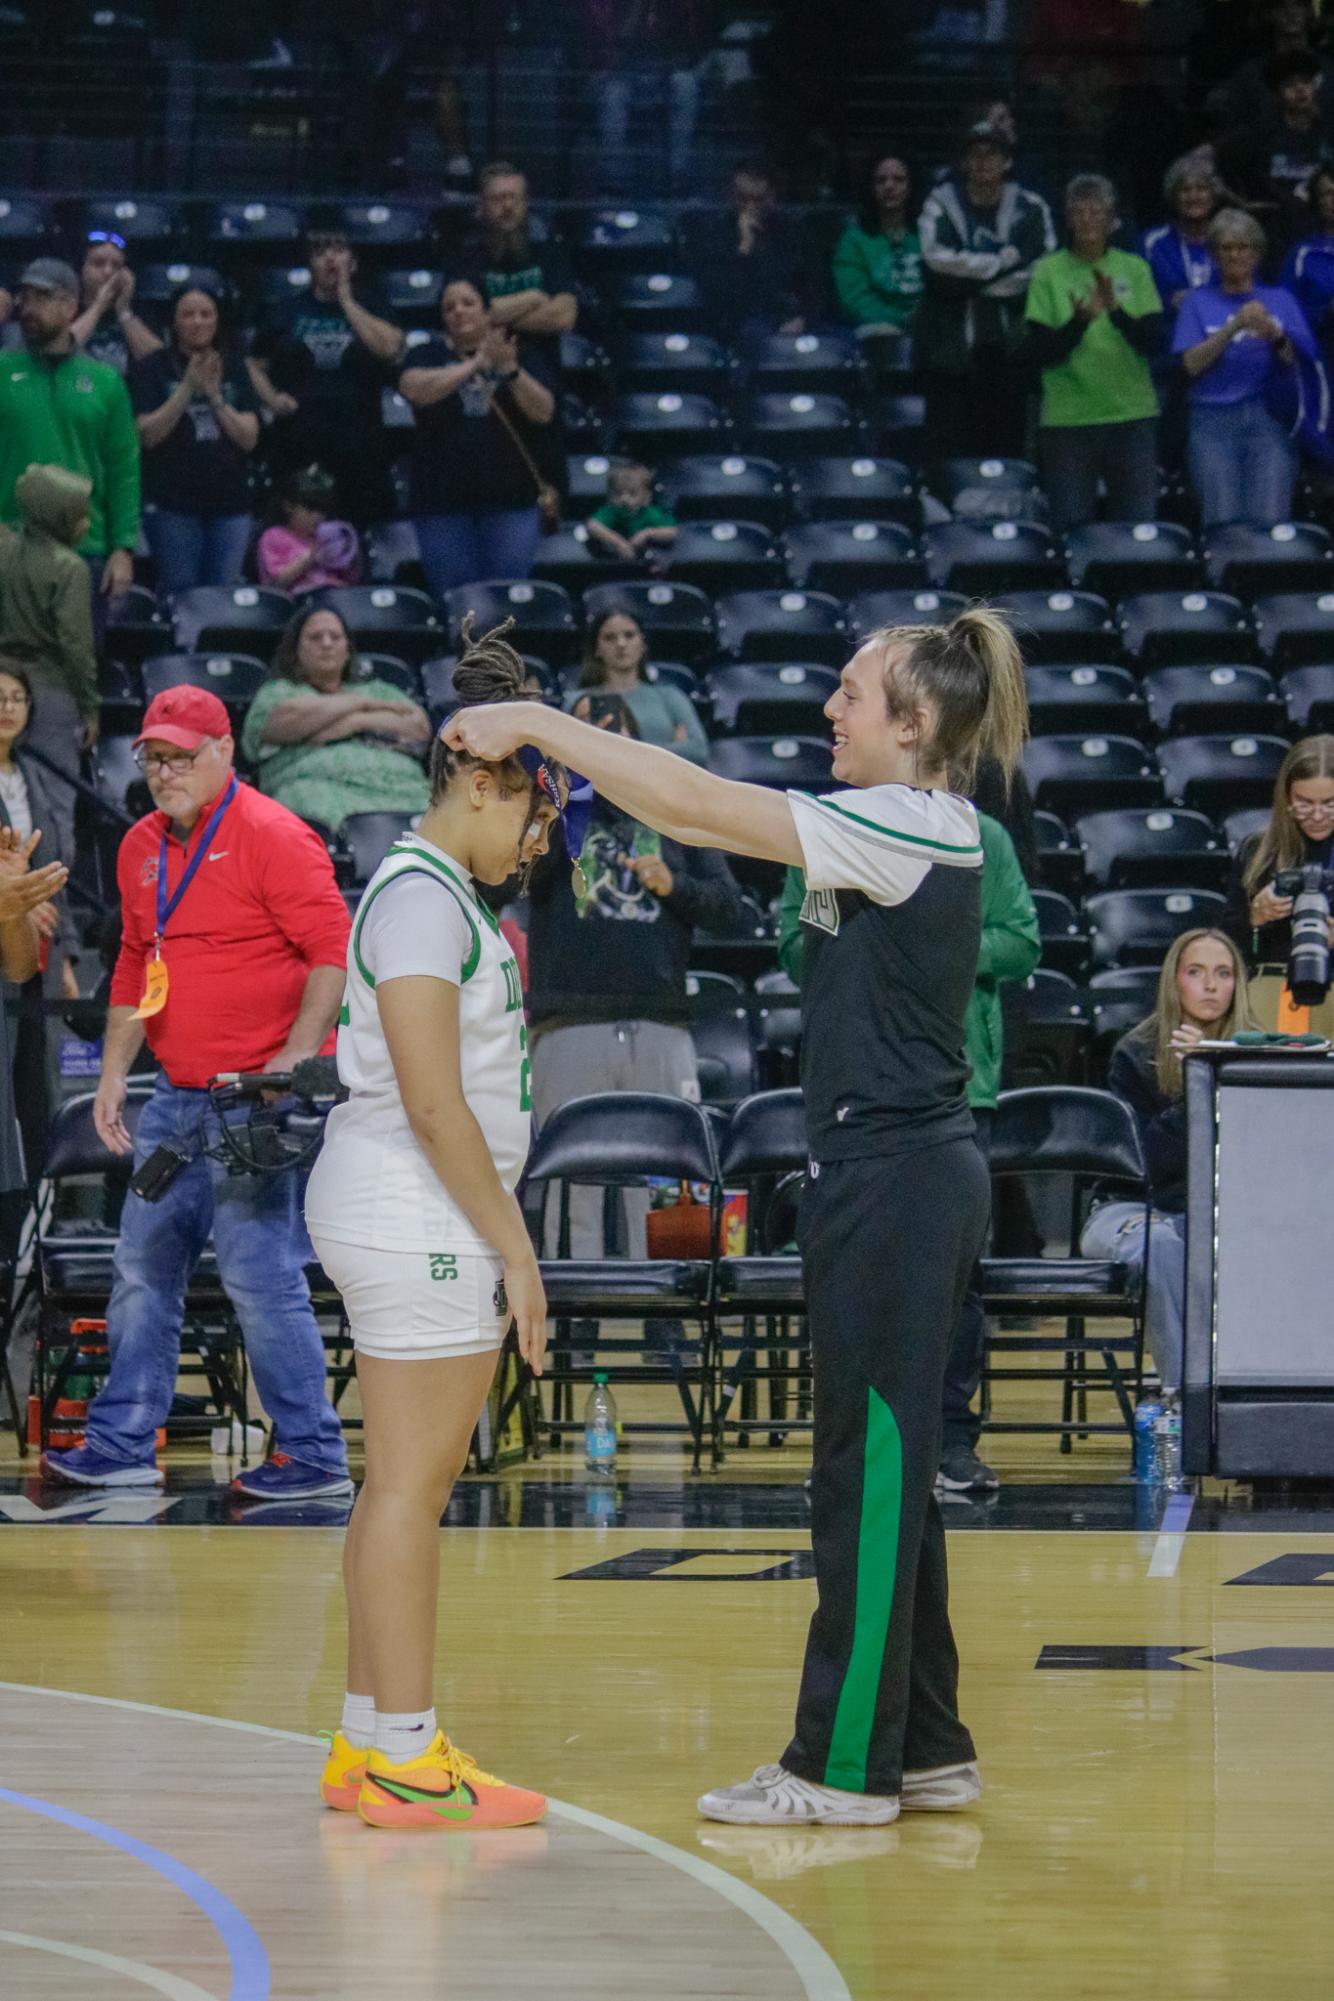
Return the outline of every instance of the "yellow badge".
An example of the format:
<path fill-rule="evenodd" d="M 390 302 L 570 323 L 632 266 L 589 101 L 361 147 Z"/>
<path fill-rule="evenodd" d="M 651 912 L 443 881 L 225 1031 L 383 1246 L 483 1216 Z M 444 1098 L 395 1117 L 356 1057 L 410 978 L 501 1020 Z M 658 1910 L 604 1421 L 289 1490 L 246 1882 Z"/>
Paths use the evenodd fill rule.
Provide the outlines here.
<path fill-rule="evenodd" d="M 144 992 L 135 1014 L 135 1018 L 144 1019 L 157 1015 L 166 1007 L 169 990 L 169 979 L 167 965 L 160 955 L 155 955 L 147 964 Z"/>

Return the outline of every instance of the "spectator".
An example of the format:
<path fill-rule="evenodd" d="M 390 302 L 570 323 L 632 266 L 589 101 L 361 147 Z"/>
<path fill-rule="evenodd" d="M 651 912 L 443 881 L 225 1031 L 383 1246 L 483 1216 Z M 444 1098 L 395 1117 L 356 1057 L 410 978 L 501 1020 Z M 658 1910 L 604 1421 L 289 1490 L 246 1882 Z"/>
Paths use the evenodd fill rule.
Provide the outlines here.
<path fill-rule="evenodd" d="M 1284 288 L 1255 286 L 1255 273 L 1265 248 L 1264 233 L 1252 217 L 1237 209 L 1224 209 L 1211 222 L 1208 239 L 1221 273 L 1219 284 L 1191 290 L 1179 312 L 1173 343 L 1189 381 L 1188 469 L 1204 527 L 1242 520 L 1267 527 L 1289 519 L 1298 453 L 1291 437 L 1269 409 L 1267 398 L 1276 374 L 1316 355 L 1315 343 L 1297 301 Z"/>
<path fill-rule="evenodd" d="M 779 209 L 773 177 L 763 165 L 738 165 L 730 182 L 730 208 L 723 213 L 702 215 L 688 231 L 688 255 L 710 317 L 710 324 L 734 339 L 762 338 L 775 333 L 793 335 L 805 331 L 804 284 L 804 249 L 797 222 Z"/>
<path fill-rule="evenodd" d="M 367 676 L 343 619 L 334 610 L 308 605 L 297 611 L 284 631 L 265 682 L 247 710 L 242 738 L 243 753 L 257 774 L 259 788 L 301 817 L 336 832 L 349 814 L 370 810 L 416 815 L 429 803 L 429 788 L 421 760 L 432 733 L 426 712 L 393 684 Z"/>
<path fill-rule="evenodd" d="M 1296 1013 L 1285 985 L 1292 940 L 1291 917 L 1293 898 L 1276 893 L 1273 881 L 1278 874 L 1312 865 L 1329 868 L 1334 857 L 1334 736 L 1318 735 L 1300 740 L 1287 754 L 1277 777 L 1269 824 L 1242 843 L 1232 866 L 1224 924 L 1253 975 L 1252 1002 L 1265 1027 L 1287 1026 Z"/>
<path fill-rule="evenodd" d="M 38 972 L 40 932 L 33 916 L 63 890 L 69 873 L 60 861 L 51 861 L 35 871 L 29 868 L 37 843 L 31 833 L 25 839 L 16 826 L 0 827 L 0 980 L 22 987 Z M 0 1257 L 12 1263 L 16 1256 L 23 1219 L 28 1206 L 26 1189 L 28 1181 L 16 1112 L 14 1067 L 11 1054 L 8 1006 L 0 1005 Z"/>
<path fill-rule="evenodd" d="M 1275 63 L 1292 54 L 1310 55 L 1315 49 L 1316 20 L 1312 0 L 1271 0 L 1266 24 L 1270 45 L 1242 63 L 1223 86 L 1211 94 L 1208 109 L 1219 131 L 1256 131 L 1272 123 L 1278 107 L 1272 80 Z M 1211 38 L 1218 31 L 1212 18 L 1208 27 Z"/>
<path fill-rule="evenodd" d="M 654 502 L 651 469 L 632 460 L 613 461 L 608 473 L 608 499 L 587 521 L 588 539 L 596 551 L 629 562 L 648 561 L 651 567 L 657 567 L 658 552 L 673 545 L 678 531 L 671 511 Z"/>
<path fill-rule="evenodd" d="M 1306 185 L 1314 169 L 1334 157 L 1334 140 L 1320 97 L 1320 60 L 1312 53 L 1296 52 L 1277 58 L 1270 73 L 1277 98 L 1277 111 L 1259 126 L 1240 129 L 1219 140 L 1219 166 L 1223 179 L 1247 205 L 1271 212 L 1276 233 L 1286 237 L 1295 233 L 1305 212 Z"/>
<path fill-rule="evenodd" d="M 257 330 L 247 365 L 256 394 L 275 419 L 268 444 L 277 476 L 315 461 L 330 469 L 357 525 L 394 512 L 381 412 L 381 394 L 403 349 L 402 331 L 368 308 L 354 290 L 358 261 L 340 228 L 312 231 L 307 240 L 311 286 L 276 309 Z"/>
<path fill-rule="evenodd" d="M 39 751 L 70 783 L 52 783 L 53 834 L 60 855 L 71 858 L 75 850 L 75 789 L 82 753 L 96 742 L 99 724 L 99 695 L 93 637 L 92 594 L 88 566 L 75 552 L 87 532 L 91 485 L 87 478 L 57 466 L 31 465 L 17 480 L 15 490 L 21 524 L 18 534 L 0 527 L 0 662 L 21 672 L 38 697 L 27 719 L 26 749 Z"/>
<path fill-rule="evenodd" d="M 965 1052 L 971 1069 L 967 1090 L 980 1148 L 986 1154 L 991 1122 L 1000 1091 L 1003 1038 L 1001 986 L 1026 980 L 1039 961 L 1041 951 L 1035 907 L 1013 841 L 998 820 L 981 811 L 977 815 L 982 847 L 982 932 L 977 975 L 964 1020 Z M 961 1309 L 946 1371 L 943 1428 L 938 1487 L 953 1492 L 998 1486 L 997 1476 L 977 1455 L 982 1419 L 971 1407 L 980 1383 L 985 1351 L 986 1321 L 975 1274 Z M 780 910 L 778 949 L 780 964 L 797 986 L 801 984 L 804 960 L 804 935 L 801 923 L 806 881 L 800 869 L 787 870 Z"/>
<path fill-rule="evenodd" d="M 132 365 L 129 387 L 143 456 L 144 530 L 156 563 L 158 590 L 170 597 L 200 585 L 230 585 L 239 579 L 250 537 L 252 496 L 249 462 L 260 436 L 257 401 L 245 367 L 220 340 L 221 304 L 216 293 L 196 284 L 177 292 L 171 308 L 169 341 Z"/>
<path fill-rule="evenodd" d="M 680 846 L 623 814 L 608 800 L 595 796 L 580 856 L 568 857 L 560 828 L 553 828 L 551 850 L 535 865 L 529 884 L 527 1004 L 532 1046 L 534 1108 L 540 1126 L 568 1099 L 603 1091 L 655 1091 L 698 1101 L 700 1094 L 695 1050 L 690 1036 L 686 978 L 695 932 L 735 933 L 746 907 L 724 856 L 707 849 Z M 571 1189 L 571 1256 L 588 1259 L 603 1255 L 603 1194 L 598 1188 Z M 644 1257 L 647 1190 L 626 1190 L 622 1198 L 627 1251 L 631 1257 Z M 599 697 L 597 723 L 626 735 L 637 735 L 632 712 L 619 697 Z"/>
<path fill-rule="evenodd" d="M 24 346 L 9 356 L 0 372 L 0 521 L 14 526 L 21 516 L 16 489 L 19 477 L 32 464 L 56 464 L 90 479 L 88 520 L 80 545 L 101 595 L 119 595 L 130 587 L 140 525 L 139 446 L 126 387 L 114 370 L 75 351 L 71 329 L 78 307 L 79 281 L 68 264 L 41 257 L 28 264 L 18 283 L 18 311 Z"/>
<path fill-rule="evenodd" d="M 1012 353 L 1022 331 L 1024 297 L 1034 264 L 1057 248 L 1050 213 L 1041 197 L 1009 178 L 1011 141 L 989 125 L 977 125 L 969 132 L 960 169 L 931 189 L 918 222 L 925 270 L 923 301 L 915 325 L 916 346 L 924 361 L 927 443 L 935 458 L 965 453 L 1012 455 L 1023 450 L 1026 397 Z"/>
<path fill-rule="evenodd" d="M 327 1047 L 343 994 L 348 917 L 324 844 L 284 808 L 236 780 L 227 710 L 208 691 L 178 686 L 150 703 L 136 747 L 156 807 L 124 836 L 117 863 L 123 923 L 93 1113 L 98 1136 L 115 1155 L 133 1154 L 137 1169 L 164 1145 L 185 1156 L 186 1164 L 152 1204 L 131 1190 L 124 1203 L 108 1314 L 110 1377 L 89 1410 L 85 1445 L 45 1457 L 46 1471 L 78 1486 L 139 1486 L 159 1483 L 153 1436 L 167 1418 L 175 1385 L 184 1292 L 211 1232 L 220 1276 L 243 1329 L 250 1367 L 276 1437 L 270 1460 L 232 1483 L 240 1493 L 277 1499 L 350 1494 L 340 1422 L 325 1393 L 325 1362 L 303 1267 L 310 1258 L 295 1172 L 239 1177 L 203 1155 L 220 1137 L 207 1086 L 221 1071 L 283 1071 Z M 125 1119 L 128 1072 L 146 1037 L 162 1071 L 132 1140 Z"/>
<path fill-rule="evenodd" d="M 579 690 L 568 705 L 582 720 L 582 691 L 597 689 L 621 697 L 633 716 L 638 736 L 645 741 L 671 750 L 697 764 L 708 763 L 708 742 L 694 706 L 684 692 L 668 683 L 653 681 L 645 634 L 637 619 L 627 610 L 613 608 L 603 611 L 591 624 L 587 632 Z"/>
<path fill-rule="evenodd" d="M 416 414 L 416 431 L 408 462 L 410 503 L 428 587 L 439 600 L 453 587 L 482 578 L 525 578 L 537 552 L 550 491 L 538 466 L 543 431 L 556 416 L 556 400 L 547 368 L 532 346 L 489 318 L 487 297 L 481 280 L 455 278 L 445 286 L 441 304 L 443 335 L 411 350 L 398 381 L 401 392 Z"/>
<path fill-rule="evenodd" d="M 162 339 L 134 310 L 135 275 L 127 263 L 125 240 L 111 231 L 89 231 L 80 277 L 81 310 L 70 328 L 76 347 L 126 377 L 132 363 L 141 361 L 162 347 Z"/>
<path fill-rule="evenodd" d="M 322 466 L 312 465 L 288 475 L 278 496 L 282 519 L 262 532 L 257 549 L 257 568 L 261 582 L 297 597 L 316 589 L 347 586 L 360 580 L 361 558 L 359 539 L 350 523 L 332 517 L 337 493 L 333 478 Z"/>
<path fill-rule="evenodd" d="M 0 825 L 15 830 L 25 843 L 35 832 L 40 836 L 35 851 L 43 868 L 54 862 L 68 869 L 73 860 L 73 848 L 63 846 L 56 794 L 62 789 L 41 764 L 27 755 L 25 739 L 34 715 L 33 687 L 25 670 L 0 655 Z M 79 990 L 74 960 L 75 936 L 65 908 L 52 900 L 41 903 L 30 913 L 39 935 L 39 967 L 44 973 L 50 960 L 51 990 L 67 999 L 78 999 Z"/>
<path fill-rule="evenodd" d="M 898 333 L 911 328 L 920 302 L 923 282 L 920 238 L 911 220 L 911 171 L 901 155 L 889 151 L 876 160 L 869 173 L 867 194 L 856 220 L 847 226 L 833 253 L 833 280 L 844 315 L 861 337 Z"/>
<path fill-rule="evenodd" d="M 1165 309 L 1174 317 L 1190 289 L 1218 283 L 1218 272 L 1207 239 L 1208 226 L 1222 199 L 1222 185 L 1216 174 L 1204 166 L 1197 156 L 1185 155 L 1173 162 L 1163 179 L 1163 193 L 1172 219 L 1145 232 L 1140 249 L 1149 266 Z"/>
<path fill-rule="evenodd" d="M 1162 344 L 1164 320 L 1160 298 L 1145 259 L 1108 246 L 1116 223 L 1116 195 L 1111 182 L 1098 175 L 1076 175 L 1065 192 L 1070 248 L 1052 254 L 1035 265 L 1028 293 L 1026 349 L 1041 369 L 1042 391 L 1039 438 L 1052 524 L 1061 533 L 1096 517 L 1100 480 L 1105 488 L 1109 519 L 1147 522 L 1155 517 L 1157 502 L 1156 432 L 1158 404 L 1147 357 Z"/>
<path fill-rule="evenodd" d="M 1165 1391 L 1178 1391 L 1181 1385 L 1185 1275 L 1186 1135 L 1182 1071 L 1183 1055 L 1202 1038 L 1227 1040 L 1252 1025 L 1245 970 L 1233 941 L 1217 930 L 1187 930 L 1171 947 L 1161 971 L 1155 1012 L 1116 1043 L 1109 1066 L 1109 1088 L 1129 1106 L 1138 1127 L 1152 1198 L 1146 1247 L 1144 1201 L 1107 1200 L 1095 1205 L 1081 1234 L 1080 1251 L 1084 1257 L 1112 1260 L 1140 1273 L 1148 1255 L 1145 1339 Z"/>
<path fill-rule="evenodd" d="M 1330 315 L 1334 302 L 1334 166 L 1322 165 L 1313 173 L 1308 189 L 1311 227 L 1308 234 L 1287 253 L 1280 275 L 1280 285 L 1292 294 L 1324 350 L 1328 353 L 1332 329 Z"/>
<path fill-rule="evenodd" d="M 531 212 L 527 177 L 508 161 L 494 161 L 479 174 L 477 227 L 464 241 L 462 270 L 482 277 L 493 323 L 540 342 L 552 369 L 559 363 L 559 334 L 576 329 L 578 305 L 570 262 L 563 246 Z"/>

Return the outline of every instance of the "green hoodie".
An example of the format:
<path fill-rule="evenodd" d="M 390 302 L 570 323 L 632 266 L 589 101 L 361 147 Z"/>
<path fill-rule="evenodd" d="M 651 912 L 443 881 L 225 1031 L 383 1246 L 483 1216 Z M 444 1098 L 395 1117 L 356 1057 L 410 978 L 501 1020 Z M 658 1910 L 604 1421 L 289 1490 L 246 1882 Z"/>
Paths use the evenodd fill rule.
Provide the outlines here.
<path fill-rule="evenodd" d="M 976 1109 L 994 1109 L 999 1091 L 1002 1050 L 1002 1025 L 999 984 L 1026 979 L 1039 962 L 1041 951 L 1036 912 L 1011 839 L 1001 823 L 980 811 L 977 816 L 983 851 L 982 889 L 982 930 L 977 979 L 965 1016 L 964 1041 L 972 1071 L 967 1089 L 969 1102 Z M 788 869 L 781 901 L 778 952 L 781 967 L 800 986 L 805 949 L 799 916 L 806 889 L 801 870 Z"/>
<path fill-rule="evenodd" d="M 91 483 L 90 528 L 80 547 L 84 556 L 103 557 L 115 548 L 135 549 L 140 528 L 140 458 L 137 432 L 125 383 L 115 370 L 76 351 L 51 360 L 24 347 L 0 353 L 0 521 L 17 527 L 20 517 L 15 485 L 26 468 L 32 464 L 57 465 L 87 476 Z"/>
<path fill-rule="evenodd" d="M 0 525 L 0 667 L 6 658 L 24 667 L 36 686 L 60 686 L 73 696 L 84 718 L 96 717 L 99 703 L 91 611 L 91 574 L 73 546 L 90 503 L 90 480 L 54 465 L 31 465 L 17 480 L 14 492 L 23 526 L 17 534 Z"/>

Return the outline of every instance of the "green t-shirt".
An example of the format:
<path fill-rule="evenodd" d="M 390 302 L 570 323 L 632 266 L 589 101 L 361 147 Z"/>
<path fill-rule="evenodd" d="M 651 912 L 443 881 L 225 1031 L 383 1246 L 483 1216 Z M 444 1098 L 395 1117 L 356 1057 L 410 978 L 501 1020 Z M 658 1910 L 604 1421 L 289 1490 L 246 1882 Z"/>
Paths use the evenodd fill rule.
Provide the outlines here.
<path fill-rule="evenodd" d="M 1066 360 L 1043 369 L 1040 425 L 1050 427 L 1120 423 L 1157 416 L 1158 405 L 1148 361 L 1134 350 L 1105 312 L 1094 319 Z M 1027 297 L 1026 319 L 1049 328 L 1061 328 L 1072 319 L 1075 301 L 1090 295 L 1096 271 L 1111 278 L 1119 309 L 1132 319 L 1162 312 L 1162 304 L 1148 264 L 1142 257 L 1112 248 L 1094 266 L 1063 249 L 1040 260 L 1034 267 Z"/>
<path fill-rule="evenodd" d="M 591 518 L 627 540 L 644 528 L 675 527 L 675 519 L 671 512 L 655 504 L 651 503 L 638 510 L 631 510 L 609 501 L 595 511 Z"/>

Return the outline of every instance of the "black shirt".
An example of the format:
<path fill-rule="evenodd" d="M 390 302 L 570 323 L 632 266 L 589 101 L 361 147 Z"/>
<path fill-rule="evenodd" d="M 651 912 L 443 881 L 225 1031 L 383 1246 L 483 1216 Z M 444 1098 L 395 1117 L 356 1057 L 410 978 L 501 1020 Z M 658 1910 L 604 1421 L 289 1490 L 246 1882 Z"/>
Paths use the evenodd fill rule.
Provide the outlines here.
<path fill-rule="evenodd" d="M 1182 1213 L 1185 1205 L 1186 1161 L 1185 1094 L 1172 1098 L 1163 1092 L 1157 1080 L 1154 1043 L 1136 1029 L 1121 1038 L 1114 1047 L 1109 1066 L 1108 1082 L 1110 1090 L 1130 1107 L 1138 1129 L 1155 1206 L 1166 1213 Z M 1115 1199 L 1127 1199 L 1125 1190 L 1107 1191 Z"/>
<path fill-rule="evenodd" d="M 208 516 L 230 516 L 248 513 L 253 505 L 248 455 L 226 436 L 205 394 L 195 393 L 170 434 L 158 446 L 142 448 L 144 500 L 166 510 Z M 183 376 L 186 362 L 174 347 L 164 347 L 132 365 L 127 386 L 136 416 L 154 411 L 169 399 Z M 238 411 L 256 412 L 259 404 L 242 363 L 225 356 L 221 392 L 226 403 Z"/>
<path fill-rule="evenodd" d="M 300 406 L 297 417 L 304 429 L 321 429 L 345 451 L 353 447 L 352 433 L 371 439 L 380 431 L 380 392 L 391 378 L 391 370 L 365 347 L 336 299 L 328 303 L 308 294 L 297 296 L 276 308 L 256 332 L 252 350 L 256 358 L 266 363 L 275 388 L 293 395 Z M 377 309 L 366 300 L 369 312 Z"/>
<path fill-rule="evenodd" d="M 964 1017 L 976 980 L 981 934 L 981 844 L 972 807 L 952 796 L 895 785 L 815 797 L 790 793 L 805 868 L 802 1079 L 812 1159 L 818 1161 L 894 1155 L 974 1134 L 966 1093 L 969 1067 L 964 1051 Z"/>
<path fill-rule="evenodd" d="M 737 216 L 732 211 L 699 219 L 688 232 L 688 256 L 712 318 L 725 329 L 776 332 L 785 323 L 803 314 L 805 248 L 797 225 L 781 214 L 771 214 L 755 235 L 750 252 L 743 255 L 739 249 Z"/>
<path fill-rule="evenodd" d="M 549 296 L 575 292 L 575 282 L 568 254 L 560 240 L 541 234 L 535 225 L 526 240 L 511 246 L 502 246 L 480 230 L 465 238 L 455 276 L 481 276 L 492 300 L 531 290 L 540 290 Z M 555 367 L 559 352 L 559 335 L 523 335 L 540 342 L 549 363 Z M 523 334 L 521 325 L 514 330 Z"/>
<path fill-rule="evenodd" d="M 1227 890 L 1227 902 L 1222 927 L 1237 945 L 1250 970 L 1262 965 L 1286 965 L 1291 949 L 1291 923 L 1287 918 L 1257 928 L 1252 925 L 1250 910 L 1251 896 L 1266 885 L 1262 881 L 1255 891 L 1247 890 L 1245 877 L 1261 837 L 1257 833 L 1243 842 L 1234 860 Z M 1320 841 L 1303 840 L 1303 860 L 1298 866 L 1317 864 L 1328 870 L 1334 857 L 1334 838 L 1334 833 Z"/>
<path fill-rule="evenodd" d="M 411 512 L 420 515 L 501 511 L 536 505 L 538 482 L 515 441 L 492 409 L 493 399 L 540 468 L 546 427 L 526 418 L 508 384 L 496 385 L 476 375 L 441 401 L 415 410 L 416 431 L 408 462 Z M 436 369 L 456 365 L 460 357 L 443 335 L 408 351 L 400 365 L 400 376 L 411 369 Z M 521 368 L 546 388 L 553 388 L 550 372 L 529 342 L 519 341 L 516 354 Z"/>

